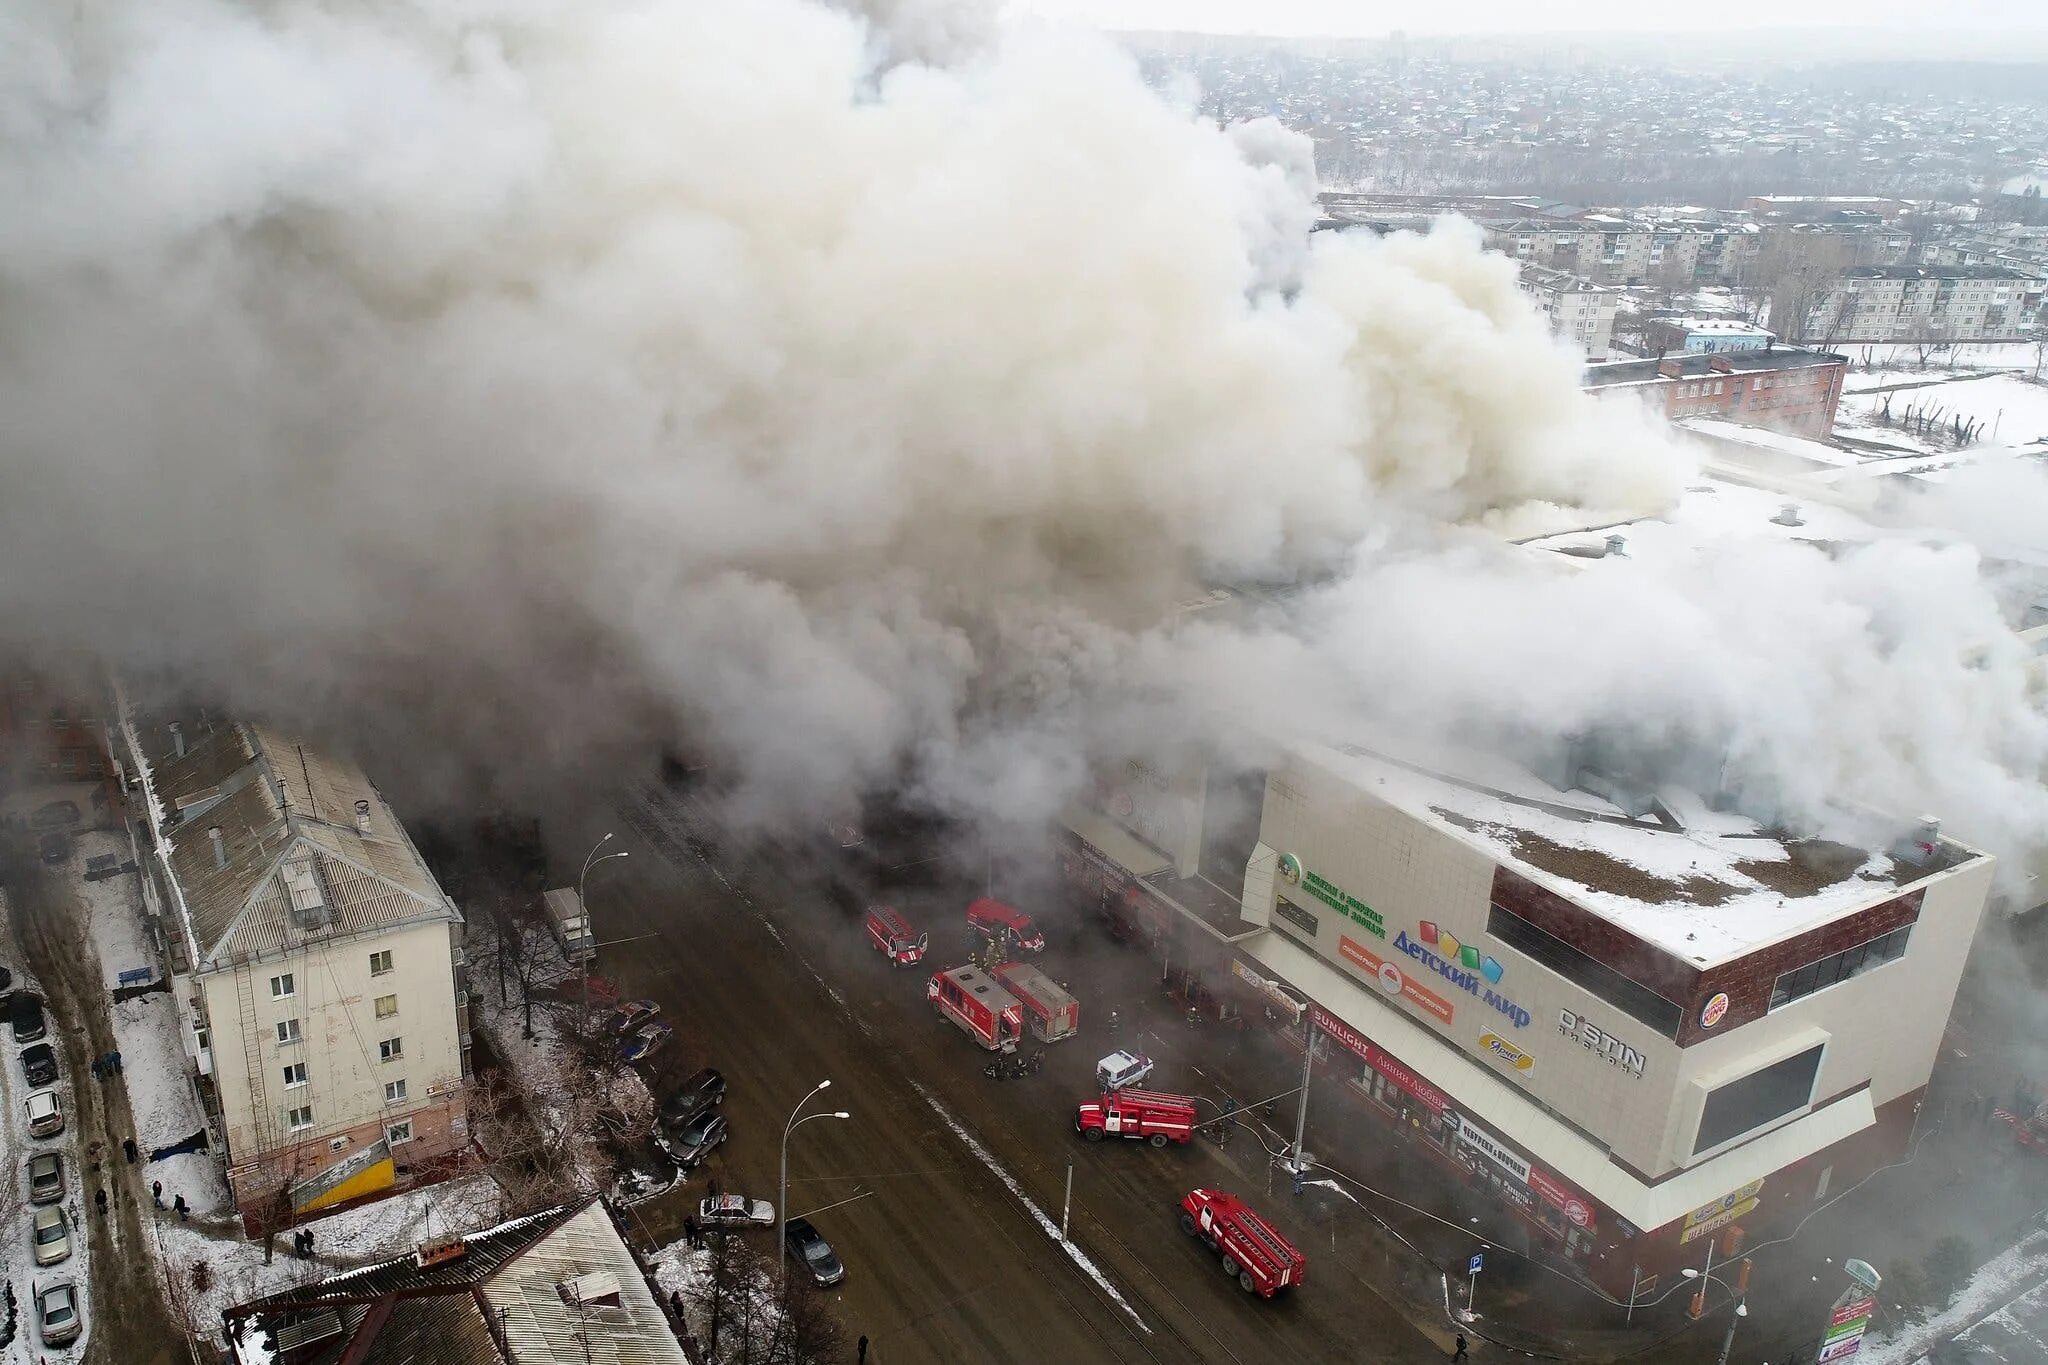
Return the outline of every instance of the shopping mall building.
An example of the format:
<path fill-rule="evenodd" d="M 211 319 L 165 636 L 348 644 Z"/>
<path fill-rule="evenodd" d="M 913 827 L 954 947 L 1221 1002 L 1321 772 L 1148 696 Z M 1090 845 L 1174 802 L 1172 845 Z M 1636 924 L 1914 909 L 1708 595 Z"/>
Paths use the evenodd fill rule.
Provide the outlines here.
<path fill-rule="evenodd" d="M 1886 849 L 1791 839 L 1669 787 L 1642 793 L 1597 770 L 1570 767 L 1553 783 L 1498 760 L 1298 744 L 1263 775 L 1212 784 L 1198 764 L 1126 763 L 1061 820 L 1062 867 L 1069 890 L 1123 934 L 1155 948 L 1192 1004 L 1313 1047 L 1324 1077 L 1341 1078 L 1357 1122 L 1382 1124 L 1526 1227 L 1529 1242 L 1570 1260 L 1615 1296 L 1647 1296 L 1655 1281 L 1701 1259 L 1706 1236 L 1753 1243 L 1907 1150 L 1991 882 L 1992 860 L 1922 824 Z"/>

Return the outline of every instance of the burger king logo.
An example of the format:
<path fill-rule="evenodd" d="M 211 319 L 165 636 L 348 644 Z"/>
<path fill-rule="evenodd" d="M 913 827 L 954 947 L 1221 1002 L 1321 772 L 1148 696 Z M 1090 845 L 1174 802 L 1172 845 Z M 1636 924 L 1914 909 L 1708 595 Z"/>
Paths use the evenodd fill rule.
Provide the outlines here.
<path fill-rule="evenodd" d="M 1706 1003 L 1700 1012 L 1700 1023 L 1703 1028 L 1712 1029 L 1720 1023 L 1730 1009 L 1730 999 L 1726 991 L 1714 995 Z"/>

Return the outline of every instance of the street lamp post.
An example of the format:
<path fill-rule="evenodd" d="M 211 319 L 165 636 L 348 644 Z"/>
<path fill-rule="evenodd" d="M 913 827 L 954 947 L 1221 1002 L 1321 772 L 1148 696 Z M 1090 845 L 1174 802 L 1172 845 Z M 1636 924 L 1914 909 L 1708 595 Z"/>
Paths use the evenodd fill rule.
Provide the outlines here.
<path fill-rule="evenodd" d="M 608 831 L 591 849 L 580 871 L 577 884 L 578 906 L 584 920 L 584 933 L 589 943 L 589 956 L 580 966 L 581 983 L 580 987 L 579 1012 L 586 1023 L 588 1019 L 588 998 L 589 978 L 594 962 L 596 942 L 592 917 L 585 896 L 585 885 L 589 871 L 597 864 L 616 858 L 626 858 L 630 853 L 624 849 L 600 856 L 599 852 L 615 835 Z"/>
<path fill-rule="evenodd" d="M 781 1141 L 778 1190 L 776 1209 L 778 1224 L 778 1291 L 786 1287 L 787 1155 L 789 1137 L 794 1128 L 813 1119 L 826 1118 L 845 1120 L 851 1116 L 847 1111 L 820 1112 L 798 1117 L 810 1100 L 831 1085 L 831 1080 L 827 1079 L 822 1081 L 803 1097 L 794 1108 L 785 1124 Z"/>
<path fill-rule="evenodd" d="M 1710 1271 L 1704 1272 L 1688 1267 L 1680 1271 L 1684 1278 L 1701 1280 L 1720 1284 L 1729 1291 L 1736 1301 L 1718 1356 L 1717 1365 L 1728 1365 L 1737 1326 L 1747 1316 L 1746 1299 L 1746 1273 L 1740 1277 L 1740 1285 L 1731 1285 Z"/>

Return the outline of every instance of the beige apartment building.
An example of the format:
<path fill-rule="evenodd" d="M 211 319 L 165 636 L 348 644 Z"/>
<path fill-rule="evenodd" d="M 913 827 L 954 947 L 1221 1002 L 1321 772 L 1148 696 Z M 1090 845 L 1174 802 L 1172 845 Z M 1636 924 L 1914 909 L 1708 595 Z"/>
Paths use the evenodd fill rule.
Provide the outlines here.
<path fill-rule="evenodd" d="M 1609 358 L 1618 291 L 1561 271 L 1525 264 L 1520 267 L 1519 282 L 1523 292 L 1533 300 L 1557 334 L 1581 350 L 1584 361 L 1601 363 Z"/>
<path fill-rule="evenodd" d="M 1813 291 L 1802 312 L 1795 297 L 1789 307 L 1774 303 L 1771 326 L 1792 340 L 1844 344 L 1864 342 L 1936 342 L 2024 340 L 2031 334 L 2027 326 L 2042 297 L 2043 283 L 2014 268 L 1991 265 L 1930 265 L 1926 266 L 1856 266 L 1845 270 L 1827 287 Z"/>
<path fill-rule="evenodd" d="M 306 1219 L 358 1199 L 443 1178 L 466 1164 L 469 1025 L 461 946 L 463 923 L 381 794 L 356 765 L 270 728 L 199 711 L 163 714 L 125 706 L 115 754 L 143 797 L 135 829 L 147 907 L 169 946 L 178 1001 L 189 1025 L 188 1045 L 238 1208 L 251 1235 Z"/>

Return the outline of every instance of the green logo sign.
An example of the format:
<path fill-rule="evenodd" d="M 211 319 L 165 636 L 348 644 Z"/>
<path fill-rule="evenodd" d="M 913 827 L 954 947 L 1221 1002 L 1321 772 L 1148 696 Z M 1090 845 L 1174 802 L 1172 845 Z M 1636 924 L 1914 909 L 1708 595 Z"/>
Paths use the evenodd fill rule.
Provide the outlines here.
<path fill-rule="evenodd" d="M 1290 886 L 1299 884 L 1303 874 L 1302 864 L 1296 855 L 1289 853 L 1280 855 L 1278 865 L 1279 876 Z"/>
<path fill-rule="evenodd" d="M 1302 883 L 1310 893 L 1372 935 L 1385 940 L 1387 935 L 1382 916 L 1366 904 L 1314 873 L 1305 871 L 1302 875 Z"/>

